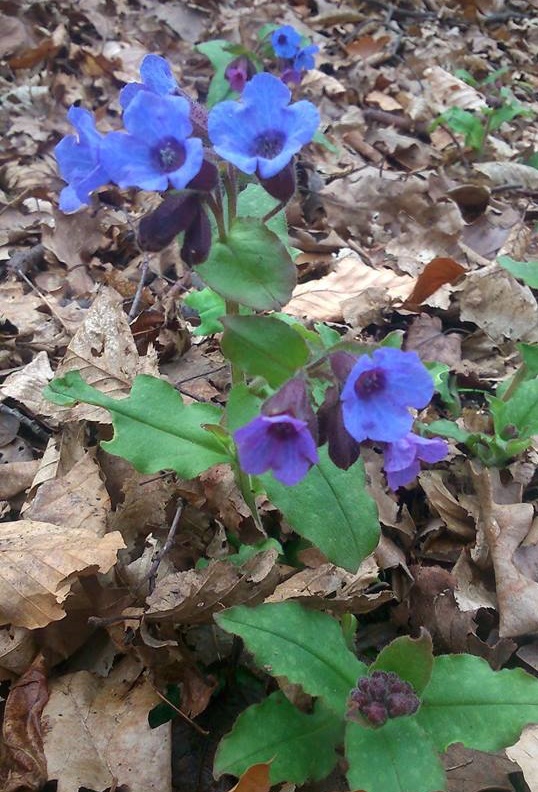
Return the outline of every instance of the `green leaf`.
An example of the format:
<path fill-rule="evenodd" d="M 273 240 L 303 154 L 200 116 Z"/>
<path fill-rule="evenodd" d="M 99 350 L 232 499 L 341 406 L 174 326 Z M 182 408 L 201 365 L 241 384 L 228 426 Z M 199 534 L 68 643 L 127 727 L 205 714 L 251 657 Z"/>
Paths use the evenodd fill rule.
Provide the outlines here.
<path fill-rule="evenodd" d="M 177 715 L 177 711 L 167 703 L 162 701 L 149 711 L 148 716 L 148 723 L 151 729 L 156 728 L 174 719 Z M 164 695 L 167 701 L 179 708 L 181 703 L 181 697 L 180 690 L 177 684 L 167 685 Z"/>
<path fill-rule="evenodd" d="M 423 702 L 415 717 L 440 751 L 444 751 L 451 743 L 462 742 L 466 747 L 486 751 L 496 751 L 517 741 L 524 726 L 530 723 L 538 723 L 538 680 L 520 669 L 493 671 L 487 662 L 481 658 L 469 655 L 446 655 L 435 658 L 432 678 L 423 695 Z"/>
<path fill-rule="evenodd" d="M 245 189 L 240 192 L 237 201 L 237 215 L 241 217 L 251 217 L 260 219 L 267 215 L 280 203 L 258 184 L 251 183 L 247 185 Z M 288 226 L 285 211 L 283 208 L 266 223 L 267 227 L 277 235 L 285 246 L 293 259 L 299 254 L 299 250 L 289 245 L 289 241 Z"/>
<path fill-rule="evenodd" d="M 343 470 L 334 465 L 328 456 L 327 445 L 319 449 L 319 463 L 312 467 L 304 479 L 294 486 L 286 486 L 275 480 L 272 474 L 264 474 L 261 479 L 271 501 L 282 513 L 285 519 L 297 533 L 314 543 L 331 562 L 354 573 L 363 561 L 375 548 L 379 540 L 380 530 L 375 503 L 365 488 L 365 477 L 363 461 L 359 459 L 347 470 Z"/>
<path fill-rule="evenodd" d="M 179 393 L 165 381 L 146 375 L 140 375 L 135 378 L 129 397 L 115 400 L 86 384 L 78 372 L 74 371 L 50 382 L 44 392 L 45 397 L 59 404 L 82 402 L 105 408 L 110 412 L 115 433 L 112 440 L 100 443 L 108 453 L 125 458 L 140 472 L 153 473 L 166 469 L 173 469 L 181 476 L 188 479 L 217 464 L 230 461 L 231 457 L 217 437 L 203 428 L 204 424 L 218 424 L 222 415 L 222 409 L 210 404 L 184 404 Z"/>
<path fill-rule="evenodd" d="M 376 670 L 391 671 L 397 673 L 399 677 L 412 685 L 416 693 L 420 695 L 429 682 L 431 677 L 433 666 L 432 638 L 427 631 L 422 628 L 421 635 L 416 639 L 406 636 L 397 637 L 381 651 L 375 661 L 368 669 L 370 673 Z"/>
<path fill-rule="evenodd" d="M 366 673 L 366 668 L 347 647 L 340 626 L 337 621 L 325 613 L 308 610 L 297 603 L 288 601 L 281 603 L 267 603 L 255 607 L 237 606 L 216 615 L 215 618 L 220 627 L 241 637 L 259 665 L 275 676 L 286 676 L 290 682 L 302 685 L 305 691 L 311 695 L 322 697 L 327 705 L 340 715 L 344 714 L 348 697 L 358 678 Z"/>
<path fill-rule="evenodd" d="M 349 766 L 347 777 L 350 789 L 368 792 L 435 792 L 446 788 L 446 777 L 437 752 L 428 737 L 420 727 L 415 716 L 390 719 L 382 727 L 375 729 L 363 727 L 356 723 L 348 723 L 346 731 L 346 756 Z"/>
<path fill-rule="evenodd" d="M 530 379 L 538 376 L 538 344 L 520 343 L 516 345 L 526 367 L 526 378 Z"/>
<path fill-rule="evenodd" d="M 207 288 L 192 292 L 184 297 L 184 303 L 198 312 L 201 321 L 200 325 L 193 330 L 193 335 L 211 335 L 215 333 L 222 332 L 223 328 L 219 319 L 226 314 L 225 302 L 223 298 L 212 290 Z"/>
<path fill-rule="evenodd" d="M 235 56 L 230 50 L 231 45 L 228 40 L 215 39 L 195 45 L 196 50 L 206 56 L 211 63 L 214 69 L 227 65 Z"/>
<path fill-rule="evenodd" d="M 532 288 L 538 289 L 538 261 L 530 262 L 523 262 L 517 261 L 508 256 L 503 255 L 498 257 L 497 262 L 512 275 L 516 278 L 521 280 L 527 285 Z"/>
<path fill-rule="evenodd" d="M 221 341 L 222 351 L 226 358 L 250 375 L 262 375 L 271 386 L 276 388 L 294 375 L 296 371 L 308 361 L 308 349 L 305 342 L 298 333 L 284 323 L 272 317 L 262 316 L 229 316 L 221 320 L 226 330 Z"/>
<path fill-rule="evenodd" d="M 317 323 L 313 326 L 318 333 L 325 349 L 329 349 L 341 341 L 341 336 L 339 332 L 323 323 Z"/>
<path fill-rule="evenodd" d="M 425 366 L 433 378 L 435 390 L 440 394 L 442 400 L 452 413 L 458 415 L 461 411 L 459 397 L 457 388 L 452 386 L 449 366 L 445 364 L 436 362 L 425 362 Z"/>
<path fill-rule="evenodd" d="M 226 425 L 229 431 L 233 432 L 259 415 L 262 399 L 252 393 L 248 387 L 243 383 L 238 383 L 232 387 L 229 393 L 226 408 Z"/>
<path fill-rule="evenodd" d="M 448 420 L 442 419 L 434 421 L 429 424 L 423 424 L 422 427 L 428 434 L 451 438 L 458 442 L 465 443 L 470 439 L 471 433 L 461 428 L 455 423 Z"/>
<path fill-rule="evenodd" d="M 316 702 L 312 714 L 305 714 L 293 706 L 281 692 L 277 690 L 260 704 L 251 706 L 239 716 L 232 731 L 221 741 L 215 759 L 214 771 L 216 779 L 225 774 L 241 775 L 252 765 L 270 761 L 270 779 L 273 785 L 284 781 L 302 785 L 307 779 L 318 780 L 328 775 L 338 760 L 334 749 L 343 739 L 343 725 L 341 720 L 320 701 Z"/>
<path fill-rule="evenodd" d="M 506 439 L 511 439 L 503 434 L 508 427 L 516 427 L 520 438 L 529 438 L 538 433 L 538 378 L 522 382 L 511 397 L 506 402 L 490 396 L 488 400 L 493 417 L 496 434 Z"/>
<path fill-rule="evenodd" d="M 214 241 L 208 259 L 197 267 L 197 272 L 207 285 L 226 299 L 234 301 L 258 310 L 277 310 L 289 301 L 296 281 L 296 271 L 293 262 L 282 241 L 260 221 L 253 217 L 235 218 L 226 242 Z"/>
<path fill-rule="evenodd" d="M 476 150 L 480 150 L 483 146 L 485 133 L 481 121 L 473 113 L 458 107 L 452 107 L 442 113 L 434 123 L 435 127 L 440 123 L 444 123 L 453 131 L 465 135 L 465 144 Z"/>

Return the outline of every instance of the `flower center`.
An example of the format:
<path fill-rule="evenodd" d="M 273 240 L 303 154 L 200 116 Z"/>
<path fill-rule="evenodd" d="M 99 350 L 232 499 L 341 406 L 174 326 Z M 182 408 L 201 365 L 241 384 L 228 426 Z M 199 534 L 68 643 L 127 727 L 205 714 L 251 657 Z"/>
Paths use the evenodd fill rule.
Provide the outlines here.
<path fill-rule="evenodd" d="M 273 159 L 281 152 L 284 147 L 285 139 L 285 135 L 281 132 L 277 130 L 267 130 L 254 138 L 251 148 L 251 154 L 266 159 Z"/>
<path fill-rule="evenodd" d="M 381 369 L 371 369 L 360 374 L 354 386 L 355 391 L 358 397 L 368 399 L 384 389 L 386 381 L 384 371 Z"/>
<path fill-rule="evenodd" d="M 296 436 L 297 430 L 293 424 L 285 422 L 275 423 L 268 427 L 268 434 L 273 438 L 277 440 L 284 441 L 289 440 Z"/>
<path fill-rule="evenodd" d="M 168 173 L 176 170 L 184 164 L 185 160 L 185 149 L 182 143 L 172 137 L 168 137 L 161 140 L 153 150 L 153 155 L 156 161 L 158 168 L 163 172 Z"/>

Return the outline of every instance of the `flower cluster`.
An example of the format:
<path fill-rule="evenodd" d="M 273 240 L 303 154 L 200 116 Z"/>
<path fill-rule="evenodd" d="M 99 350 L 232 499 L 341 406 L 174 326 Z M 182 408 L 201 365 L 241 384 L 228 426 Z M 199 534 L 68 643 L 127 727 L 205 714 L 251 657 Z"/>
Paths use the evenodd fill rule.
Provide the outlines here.
<path fill-rule="evenodd" d="M 338 383 L 327 388 L 324 402 L 318 411 L 316 428 L 312 430 L 312 417 L 305 414 L 305 398 L 292 400 L 283 397 L 289 390 L 291 381 L 261 409 L 264 414 L 268 404 L 278 403 L 279 420 L 298 419 L 305 422 L 297 434 L 286 433 L 281 437 L 276 433 L 268 435 L 267 424 L 258 418 L 235 433 L 240 463 L 246 472 L 254 474 L 272 470 L 276 478 L 287 484 L 295 483 L 303 477 L 313 462 L 312 455 L 302 453 L 307 431 L 311 437 L 319 434 L 320 443 L 328 443 L 329 456 L 337 466 L 346 469 L 356 460 L 360 452 L 360 444 L 366 442 L 377 445 L 384 452 L 384 466 L 389 486 L 394 490 L 412 481 L 420 471 L 420 460 L 432 463 L 444 459 L 448 450 L 445 440 L 424 438 L 412 433 L 413 416 L 409 408 L 424 408 L 433 396 L 433 380 L 416 354 L 386 347 L 378 349 L 371 355 L 362 355 L 357 359 L 347 353 L 337 352 L 329 356 L 333 379 Z M 246 455 L 244 443 L 247 437 L 250 451 Z M 301 463 L 296 465 L 295 455 L 301 455 Z"/>
<path fill-rule="evenodd" d="M 283 70 L 281 78 L 284 82 L 300 83 L 304 71 L 314 68 L 315 62 L 314 56 L 319 50 L 318 45 L 310 45 L 302 46 L 302 37 L 292 26 L 286 25 L 274 30 L 271 36 L 271 42 L 275 55 L 280 59 Z"/>
<path fill-rule="evenodd" d="M 67 136 L 58 143 L 55 152 L 62 176 L 68 184 L 61 193 L 60 208 L 65 212 L 73 212 L 89 203 L 91 193 L 109 183 L 159 192 L 186 190 L 197 195 L 175 203 L 175 218 L 171 201 L 153 222 L 148 223 L 139 240 L 149 250 L 156 250 L 164 239 L 167 245 L 177 232 L 185 232 L 187 263 L 198 263 L 208 256 L 210 242 L 210 226 L 204 206 L 208 194 L 218 183 L 215 154 L 248 174 L 255 174 L 267 190 L 281 200 L 288 200 L 294 192 L 295 184 L 292 162 L 294 155 L 313 138 L 319 122 L 319 112 L 310 102 L 302 101 L 290 104 L 291 93 L 279 79 L 267 73 L 255 74 L 246 85 L 240 101 L 224 101 L 216 105 L 209 114 L 195 102 L 189 99 L 178 85 L 166 60 L 156 55 L 147 55 L 140 67 L 141 82 L 127 84 L 120 93 L 124 129 L 104 135 L 97 131 L 92 114 L 82 108 L 72 107 L 67 115 L 77 134 Z M 232 77 L 237 82 L 246 81 L 249 71 L 244 63 Z M 166 229 L 155 236 L 147 230 L 159 225 L 166 214 Z M 207 136 L 213 148 L 207 147 Z"/>
<path fill-rule="evenodd" d="M 420 701 L 410 684 L 402 680 L 395 672 L 375 671 L 371 675 L 360 678 L 357 683 L 357 687 L 352 690 L 348 702 L 348 708 L 346 716 L 349 720 L 360 720 L 364 718 L 371 725 L 375 727 L 381 726 L 389 719 L 413 714 L 419 707 Z"/>

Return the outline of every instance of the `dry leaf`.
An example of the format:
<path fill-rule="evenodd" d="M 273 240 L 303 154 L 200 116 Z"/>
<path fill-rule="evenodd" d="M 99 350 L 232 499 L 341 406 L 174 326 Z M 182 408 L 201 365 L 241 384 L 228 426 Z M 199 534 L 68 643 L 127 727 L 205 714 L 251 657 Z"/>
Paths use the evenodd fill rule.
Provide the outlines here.
<path fill-rule="evenodd" d="M 14 676 L 20 676 L 27 670 L 34 658 L 37 652 L 35 639 L 35 634 L 30 630 L 20 627 L 9 626 L 0 628 L 0 679 L 8 679 Z"/>
<path fill-rule="evenodd" d="M 449 108 L 454 107 L 469 110 L 479 110 L 486 107 L 485 97 L 477 90 L 441 67 L 433 66 L 424 71 L 423 79 L 425 84 L 426 93 L 433 116 Z"/>
<path fill-rule="evenodd" d="M 475 163 L 473 167 L 487 176 L 495 186 L 510 185 L 518 185 L 530 191 L 534 191 L 538 190 L 538 169 L 524 164 L 512 162 L 500 162 L 495 161 L 491 162 Z"/>
<path fill-rule="evenodd" d="M 14 462 L 2 464 L 0 482 L 0 498 L 6 500 L 27 489 L 32 483 L 34 477 L 39 467 L 39 460 L 27 460 L 29 461 Z"/>
<path fill-rule="evenodd" d="M 450 258 L 446 258 L 439 257 L 431 260 L 425 267 L 419 276 L 411 294 L 406 301 L 404 307 L 408 308 L 414 305 L 418 305 L 422 303 L 442 286 L 448 283 L 453 283 L 461 277 L 466 271 L 464 267 Z"/>
<path fill-rule="evenodd" d="M 532 503 L 497 503 L 494 499 L 502 489 L 499 485 L 498 478 L 499 472 L 492 469 L 479 470 L 478 466 L 471 465 L 472 476 L 480 503 L 480 523 L 486 539 L 494 566 L 499 614 L 499 633 L 501 637 L 514 637 L 538 630 L 538 583 L 521 572 L 514 559 L 515 552 L 528 535 L 533 522 L 534 510 Z"/>
<path fill-rule="evenodd" d="M 538 725 L 530 725 L 525 728 L 516 744 L 505 749 L 507 756 L 521 767 L 526 782 L 531 792 L 538 792 Z"/>
<path fill-rule="evenodd" d="M 44 755 L 41 716 L 48 698 L 47 681 L 45 673 L 45 662 L 43 656 L 39 655 L 32 665 L 20 679 L 13 683 L 6 702 L 3 723 L 3 740 L 6 752 L 2 768 L 8 772 L 2 786 L 3 792 L 38 792 L 47 780 L 47 763 Z"/>
<path fill-rule="evenodd" d="M 233 786 L 229 792 L 269 792 L 272 785 L 269 778 L 270 770 L 270 763 L 261 763 L 253 765 L 246 771 L 242 775 L 236 785 Z"/>
<path fill-rule="evenodd" d="M 25 512 L 25 519 L 50 523 L 71 529 L 80 529 L 91 533 L 97 537 L 102 537 L 107 531 L 107 516 L 110 509 L 110 497 L 101 479 L 98 466 L 90 454 L 86 452 L 74 465 L 66 475 L 43 483 L 39 488 L 31 505 Z"/>
<path fill-rule="evenodd" d="M 383 306 L 388 307 L 393 301 L 405 299 L 413 288 L 413 280 L 407 276 L 399 276 L 387 268 L 375 269 L 364 264 L 356 253 L 344 249 L 336 261 L 333 271 L 322 278 L 298 285 L 294 290 L 291 300 L 282 310 L 295 316 L 307 316 L 310 320 L 327 321 L 343 321 L 344 306 L 360 296 L 369 288 L 383 289 Z"/>
<path fill-rule="evenodd" d="M 100 538 L 88 531 L 28 520 L 0 523 L 0 624 L 10 624 L 34 629 L 63 618 L 65 614 L 62 606 L 78 573 L 85 575 L 108 571 L 115 562 L 117 551 L 125 546 L 119 532 L 110 533 Z"/>
<path fill-rule="evenodd" d="M 452 369 L 458 368 L 462 359 L 461 346 L 462 340 L 460 335 L 456 333 L 444 333 L 442 322 L 439 317 L 426 314 L 420 314 L 412 322 L 407 332 L 404 347 L 406 351 L 416 351 L 423 361 L 434 361 L 448 365 Z"/>
<path fill-rule="evenodd" d="M 487 267 L 468 274 L 463 284 L 457 287 L 460 291 L 460 317 L 462 321 L 470 321 L 486 332 L 495 342 L 502 343 L 506 337 L 515 341 L 538 342 L 538 306 L 531 289 L 520 283 L 498 264 L 494 263 Z"/>
<path fill-rule="evenodd" d="M 148 608 L 145 618 L 152 621 L 172 620 L 175 624 L 198 624 L 210 621 L 214 613 L 237 604 L 257 604 L 274 591 L 280 573 L 275 563 L 278 555 L 278 550 L 270 549 L 255 555 L 240 567 L 234 565 L 226 561 L 211 561 L 206 568 L 170 574 L 157 583 L 155 590 L 147 599 Z"/>
<path fill-rule="evenodd" d="M 0 394 L 4 397 L 9 397 L 15 399 L 23 405 L 31 412 L 36 415 L 45 415 L 51 404 L 43 398 L 42 391 L 54 376 L 46 351 L 40 351 L 29 363 L 20 370 L 8 376 L 0 387 Z"/>
<path fill-rule="evenodd" d="M 80 328 L 70 342 L 67 351 L 56 372 L 56 376 L 60 377 L 71 370 L 79 370 L 84 380 L 112 398 L 124 397 L 128 392 L 135 376 L 142 373 L 158 376 L 156 358 L 154 354 L 141 358 L 138 354 L 127 319 L 122 307 L 122 297 L 112 289 L 104 287 L 99 293 Z M 77 420 L 88 420 L 110 423 L 110 415 L 105 409 L 81 404 L 69 409 L 50 404 L 47 414 L 70 421 Z"/>
<path fill-rule="evenodd" d="M 127 657 L 117 664 L 106 680 L 83 671 L 61 677 L 51 682 L 49 702 L 42 717 L 46 726 L 44 745 L 50 780 L 58 780 L 57 792 L 73 792 L 82 786 L 101 791 L 113 785 L 126 785 L 131 792 L 171 792 L 171 735 L 169 723 L 151 730 L 148 723 L 148 713 L 160 700 L 147 680 L 140 675 L 141 668 L 133 658 Z"/>

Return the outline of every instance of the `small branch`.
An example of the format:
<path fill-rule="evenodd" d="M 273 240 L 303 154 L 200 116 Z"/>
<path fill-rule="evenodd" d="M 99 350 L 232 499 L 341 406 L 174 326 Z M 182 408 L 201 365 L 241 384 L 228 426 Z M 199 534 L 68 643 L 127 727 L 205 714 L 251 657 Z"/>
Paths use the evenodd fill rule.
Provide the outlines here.
<path fill-rule="evenodd" d="M 138 311 L 149 266 L 149 258 L 146 252 L 144 253 L 140 272 L 139 280 L 133 301 L 128 316 L 129 323 L 130 322 L 134 321 Z"/>
<path fill-rule="evenodd" d="M 184 720 L 191 726 L 200 734 L 203 736 L 208 736 L 209 732 L 203 729 L 171 702 L 150 682 L 149 683 L 156 694 L 156 695 L 180 716 Z"/>
<path fill-rule="evenodd" d="M 148 581 L 149 593 L 152 593 L 155 587 L 155 579 L 160 563 L 173 544 L 183 509 L 183 503 L 181 500 L 178 505 L 164 545 L 156 555 L 153 561 L 148 574 L 143 582 Z"/>

